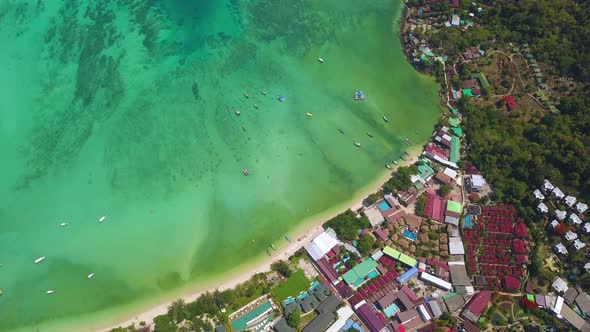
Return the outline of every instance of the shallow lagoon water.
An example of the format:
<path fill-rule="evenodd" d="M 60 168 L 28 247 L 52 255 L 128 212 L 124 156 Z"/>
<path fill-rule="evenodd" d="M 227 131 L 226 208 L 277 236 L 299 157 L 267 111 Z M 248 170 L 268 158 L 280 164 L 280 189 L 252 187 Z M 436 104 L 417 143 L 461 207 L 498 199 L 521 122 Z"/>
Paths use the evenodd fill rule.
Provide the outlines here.
<path fill-rule="evenodd" d="M 435 83 L 417 75 L 404 58 L 397 35 L 398 0 L 374 0 L 361 6 L 355 1 L 317 0 L 146 1 L 130 0 L 36 1 L 11 0 L 0 2 L 0 67 L 0 149 L 3 153 L 0 182 L 0 286 L 5 291 L 0 300 L 0 331 L 36 328 L 49 331 L 54 322 L 76 321 L 76 331 L 85 330 L 84 319 L 122 308 L 140 307 L 212 279 L 261 254 L 303 220 L 349 199 L 385 171 L 384 165 L 404 153 L 406 137 L 417 143 L 425 141 L 439 114 Z M 355 90 L 365 91 L 365 101 L 353 101 Z M 33 264 L 39 256 L 47 257 L 41 264 Z M 278 102 L 277 95 L 285 95 L 286 102 Z M 44 294 L 49 288 L 57 291 L 51 296 Z M 245 167 L 251 172 L 247 177 L 241 173 Z"/>

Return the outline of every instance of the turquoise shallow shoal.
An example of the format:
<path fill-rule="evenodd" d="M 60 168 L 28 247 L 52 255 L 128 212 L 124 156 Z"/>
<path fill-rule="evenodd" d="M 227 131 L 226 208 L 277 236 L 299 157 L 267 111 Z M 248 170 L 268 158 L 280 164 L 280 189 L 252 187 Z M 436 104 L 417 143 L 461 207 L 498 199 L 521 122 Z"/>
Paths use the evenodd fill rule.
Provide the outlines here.
<path fill-rule="evenodd" d="M 425 141 L 440 113 L 435 83 L 418 75 L 405 61 L 397 33 L 400 0 L 375 0 L 365 3 L 349 0 L 234 0 L 206 1 L 164 0 L 160 1 L 114 0 L 44 1 L 14 0 L 0 2 L 0 150 L 3 156 L 0 166 L 0 288 L 0 331 L 88 331 L 212 281 L 240 265 L 262 256 L 271 242 L 278 246 L 285 235 L 308 218 L 346 202 L 385 172 L 385 165 L 404 153 L 404 137 L 419 145 Z M 364 101 L 353 101 L 353 93 L 360 89 L 367 95 Z M 42 263 L 33 263 L 40 256 L 47 257 Z M 278 94 L 287 98 L 279 103 Z M 246 167 L 251 175 L 241 174 Z"/>

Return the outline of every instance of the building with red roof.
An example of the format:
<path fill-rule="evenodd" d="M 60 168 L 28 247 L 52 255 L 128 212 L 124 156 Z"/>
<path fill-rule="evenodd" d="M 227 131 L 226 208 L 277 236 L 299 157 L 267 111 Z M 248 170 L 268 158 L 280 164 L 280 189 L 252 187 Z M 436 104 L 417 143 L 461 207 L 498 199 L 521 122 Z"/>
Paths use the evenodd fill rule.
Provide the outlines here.
<path fill-rule="evenodd" d="M 506 275 L 503 279 L 503 287 L 508 290 L 518 291 L 520 288 L 521 283 L 519 279 L 510 275 Z"/>
<path fill-rule="evenodd" d="M 529 236 L 528 229 L 526 225 L 522 222 L 520 222 L 516 224 L 514 228 L 514 233 L 517 237 L 528 238 Z"/>
<path fill-rule="evenodd" d="M 513 242 L 513 249 L 516 254 L 526 254 L 527 252 L 526 245 L 524 241 L 520 239 L 515 239 Z"/>
<path fill-rule="evenodd" d="M 461 317 L 472 322 L 477 322 L 487 305 L 492 295 L 492 291 L 484 290 L 474 295 L 469 303 L 465 308 L 461 314 Z"/>
<path fill-rule="evenodd" d="M 444 220 L 445 201 L 435 193 L 434 189 L 428 189 L 427 192 L 427 196 L 424 211 L 424 216 L 431 219 L 441 222 Z"/>
<path fill-rule="evenodd" d="M 389 237 L 388 238 L 389 231 L 387 228 L 386 230 L 380 229 L 376 229 L 378 230 L 374 231 L 374 235 L 379 239 L 385 242 L 386 241 L 387 241 Z"/>
<path fill-rule="evenodd" d="M 512 95 L 507 95 L 509 96 L 504 96 L 503 99 L 509 111 L 515 110 L 517 107 L 517 105 Z"/>

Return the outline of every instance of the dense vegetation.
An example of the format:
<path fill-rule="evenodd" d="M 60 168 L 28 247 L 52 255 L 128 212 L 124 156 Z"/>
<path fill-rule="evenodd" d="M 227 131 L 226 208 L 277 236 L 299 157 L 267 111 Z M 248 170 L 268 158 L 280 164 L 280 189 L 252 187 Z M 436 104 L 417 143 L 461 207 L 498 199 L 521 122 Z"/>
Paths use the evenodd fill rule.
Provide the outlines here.
<path fill-rule="evenodd" d="M 478 14 L 480 26 L 475 29 L 462 30 L 454 28 L 441 29 L 438 33 L 418 32 L 418 38 L 426 38 L 431 45 L 440 46 L 445 54 L 450 55 L 451 59 L 457 59 L 459 54 L 469 46 L 478 45 L 485 49 L 512 42 L 519 44 L 528 43 L 536 56 L 537 60 L 553 64 L 556 73 L 571 76 L 581 81 L 588 81 L 590 77 L 590 55 L 587 50 L 590 45 L 590 2 L 583 0 L 522 0 L 517 2 L 510 0 L 497 0 L 495 5 Z M 460 14 L 465 10 L 473 11 L 471 0 L 462 0 Z M 450 9 L 446 2 L 441 0 L 438 10 Z M 422 3 L 417 0 L 411 0 L 409 5 Z"/>
<path fill-rule="evenodd" d="M 544 178 L 548 178 L 556 185 L 569 194 L 576 195 L 586 201 L 590 200 L 590 135 L 590 113 L 585 105 L 590 105 L 590 91 L 585 90 L 576 95 L 562 99 L 560 108 L 562 115 L 546 115 L 540 119 L 518 119 L 492 108 L 484 109 L 476 109 L 467 101 L 462 101 L 464 114 L 468 117 L 466 134 L 469 145 L 469 157 L 484 174 L 492 185 L 498 200 L 516 203 L 520 202 L 525 198 L 527 190 L 541 185 Z"/>
<path fill-rule="evenodd" d="M 339 239 L 347 241 L 352 241 L 357 237 L 359 229 L 367 229 L 371 227 L 368 218 L 364 216 L 357 218 L 355 213 L 349 209 L 343 213 L 331 219 L 324 224 L 324 228 L 332 228 L 336 233 Z"/>
<path fill-rule="evenodd" d="M 399 167 L 394 175 L 385 183 L 383 187 L 386 192 L 394 193 L 400 190 L 404 191 L 409 189 L 412 185 L 411 176 L 417 173 L 417 167 L 414 165 L 408 167 L 402 166 Z"/>

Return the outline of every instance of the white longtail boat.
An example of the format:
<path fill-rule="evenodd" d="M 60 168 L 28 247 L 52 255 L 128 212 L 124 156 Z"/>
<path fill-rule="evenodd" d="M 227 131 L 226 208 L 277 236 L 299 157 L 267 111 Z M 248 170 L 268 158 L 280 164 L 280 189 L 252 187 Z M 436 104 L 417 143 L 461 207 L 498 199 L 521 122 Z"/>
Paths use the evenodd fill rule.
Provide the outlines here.
<path fill-rule="evenodd" d="M 91 279 L 94 275 L 96 273 L 92 272 L 94 273 L 90 273 L 87 277 L 89 279 Z"/>
<path fill-rule="evenodd" d="M 101 223 L 106 220 L 107 216 L 103 216 L 99 218 L 98 222 Z"/>
<path fill-rule="evenodd" d="M 55 293 L 55 290 L 48 290 L 47 289 L 46 294 L 50 295 Z"/>
<path fill-rule="evenodd" d="M 42 256 L 38 258 L 33 262 L 36 264 L 37 264 L 43 261 L 43 259 L 44 261 L 46 257 L 44 256 Z"/>

